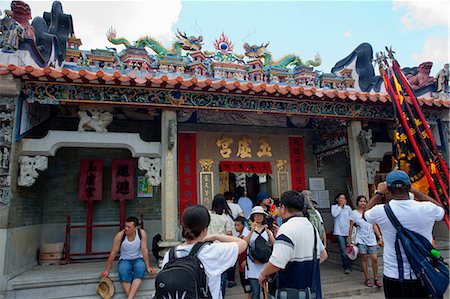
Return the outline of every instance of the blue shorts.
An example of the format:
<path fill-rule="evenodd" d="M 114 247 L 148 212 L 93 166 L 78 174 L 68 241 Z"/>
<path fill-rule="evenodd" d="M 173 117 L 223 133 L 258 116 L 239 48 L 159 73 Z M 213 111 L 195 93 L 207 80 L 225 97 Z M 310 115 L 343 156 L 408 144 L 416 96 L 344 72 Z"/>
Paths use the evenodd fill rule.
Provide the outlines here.
<path fill-rule="evenodd" d="M 131 283 L 133 280 L 138 278 L 143 279 L 145 275 L 146 270 L 146 266 L 144 261 L 142 257 L 137 259 L 131 260 L 125 260 L 123 259 L 119 260 L 118 267 L 118 271 L 121 283 L 122 282 L 124 282 Z"/>
<path fill-rule="evenodd" d="M 377 253 L 378 246 L 377 245 L 373 246 L 369 246 L 364 244 L 358 244 L 359 255 L 360 254 L 373 254 Z"/>

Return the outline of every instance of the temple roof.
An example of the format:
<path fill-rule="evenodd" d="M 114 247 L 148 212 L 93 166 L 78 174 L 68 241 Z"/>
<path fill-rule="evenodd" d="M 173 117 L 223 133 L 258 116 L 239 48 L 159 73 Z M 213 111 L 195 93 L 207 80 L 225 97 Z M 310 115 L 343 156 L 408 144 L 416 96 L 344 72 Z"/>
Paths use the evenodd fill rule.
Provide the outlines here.
<path fill-rule="evenodd" d="M 57 69 L 50 67 L 43 68 L 30 66 L 4 65 L 0 63 L 0 75 L 10 74 L 24 81 L 53 82 L 64 84 L 75 83 L 114 86 L 144 87 L 148 88 L 187 91 L 203 91 L 209 93 L 218 93 L 236 95 L 258 96 L 276 98 L 290 98 L 294 99 L 305 98 L 316 98 L 320 100 L 348 102 L 387 103 L 391 101 L 387 93 L 375 93 L 306 87 L 266 83 L 244 82 L 240 81 L 208 78 L 185 77 L 174 74 L 162 74 L 155 76 L 149 73 L 140 78 L 134 71 L 126 75 L 117 71 L 111 74 L 102 71 L 92 72 L 84 70 L 72 70 L 67 68 Z M 428 98 L 419 98 L 418 100 L 421 106 L 438 109 L 449 109 L 450 101 Z"/>

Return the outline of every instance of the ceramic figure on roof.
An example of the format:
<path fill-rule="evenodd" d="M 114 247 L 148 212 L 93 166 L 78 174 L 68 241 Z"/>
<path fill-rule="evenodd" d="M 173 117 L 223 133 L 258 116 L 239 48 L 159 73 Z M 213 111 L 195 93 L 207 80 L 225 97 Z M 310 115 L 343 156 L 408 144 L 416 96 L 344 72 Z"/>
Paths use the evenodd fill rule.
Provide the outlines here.
<path fill-rule="evenodd" d="M 8 10 L 5 10 L 5 16 L 0 22 L 0 46 L 4 52 L 8 52 L 17 50 L 19 46 L 19 42 L 23 35 L 24 30 L 22 26 L 12 18 L 12 11 Z"/>
<path fill-rule="evenodd" d="M 437 75 L 436 80 L 437 78 L 437 92 L 445 92 L 448 90 L 449 80 L 449 63 L 445 64 L 443 69 L 441 69 Z"/>
<path fill-rule="evenodd" d="M 260 58 L 264 59 L 264 65 L 267 66 L 282 67 L 286 67 L 290 65 L 299 66 L 319 66 L 321 63 L 321 57 L 317 54 L 313 60 L 309 60 L 304 63 L 299 57 L 293 54 L 286 55 L 277 61 L 272 61 L 272 55 L 267 49 L 268 43 L 259 45 L 261 46 L 254 45 L 250 46 L 247 42 L 243 45 L 245 52 L 245 56 L 252 58 Z"/>
<path fill-rule="evenodd" d="M 413 89 L 413 90 L 421 88 L 427 85 L 433 84 L 436 80 L 437 79 L 429 75 L 433 64 L 432 62 L 425 62 L 419 65 L 418 73 L 415 75 L 407 75 L 407 78 Z"/>
<path fill-rule="evenodd" d="M 177 32 L 177 36 L 178 40 L 174 42 L 172 49 L 168 49 L 161 44 L 162 43 L 149 36 L 145 36 L 140 38 L 132 45 L 127 39 L 123 38 L 118 38 L 115 30 L 111 27 L 107 33 L 107 37 L 110 42 L 116 45 L 123 44 L 127 48 L 143 48 L 147 47 L 153 50 L 157 55 L 162 56 L 170 56 L 172 55 L 181 56 L 182 50 L 191 51 L 197 51 L 201 50 L 203 38 L 202 36 L 197 37 L 193 36 L 187 36 L 186 33 Z"/>
<path fill-rule="evenodd" d="M 12 18 L 18 22 L 23 28 L 24 30 L 23 34 L 23 38 L 27 38 L 35 40 L 35 30 L 31 25 L 29 22 L 32 19 L 31 14 L 31 10 L 28 4 L 22 1 L 12 1 L 11 4 Z"/>

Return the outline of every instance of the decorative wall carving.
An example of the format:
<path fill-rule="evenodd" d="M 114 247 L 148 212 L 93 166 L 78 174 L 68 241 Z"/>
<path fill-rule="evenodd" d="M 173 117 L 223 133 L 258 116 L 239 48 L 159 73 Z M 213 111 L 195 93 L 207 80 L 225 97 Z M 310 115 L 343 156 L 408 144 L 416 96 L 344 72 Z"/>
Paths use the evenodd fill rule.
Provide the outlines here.
<path fill-rule="evenodd" d="M 211 172 L 211 167 L 214 162 L 214 160 L 212 159 L 199 159 L 199 163 L 202 169 L 201 171 L 206 172 Z"/>
<path fill-rule="evenodd" d="M 18 185 L 28 187 L 33 185 L 39 175 L 38 170 L 43 171 L 47 169 L 48 165 L 48 158 L 44 156 L 37 156 L 33 157 L 29 156 L 19 156 L 20 170 L 20 174 L 18 180 Z"/>
<path fill-rule="evenodd" d="M 278 171 L 287 171 L 288 160 L 276 160 L 277 168 L 278 166 Z"/>
<path fill-rule="evenodd" d="M 78 126 L 78 131 L 83 132 L 87 130 L 93 130 L 100 133 L 107 132 L 107 127 L 112 123 L 113 119 L 113 114 L 104 110 L 95 108 L 89 108 L 91 109 L 83 110 L 79 111 L 78 113 L 80 120 Z"/>
<path fill-rule="evenodd" d="M 380 162 L 376 161 L 366 161 L 366 168 L 368 184 L 374 184 L 375 182 L 375 176 L 377 171 L 379 171 Z"/>
<path fill-rule="evenodd" d="M 239 112 L 261 112 L 284 113 L 290 115 L 331 116 L 342 118 L 358 118 L 392 120 L 393 114 L 391 105 L 371 105 L 352 103 L 346 103 L 319 101 L 313 101 L 308 98 L 300 99 L 266 98 L 262 98 L 247 96 L 242 96 L 181 92 L 179 97 L 186 99 L 178 105 L 181 109 L 188 108 L 215 110 L 219 108 L 227 109 Z M 169 100 L 173 98 L 172 91 L 161 90 L 157 91 L 141 88 L 126 88 L 101 86 L 97 87 L 77 85 L 33 83 L 24 83 L 22 93 L 27 95 L 27 101 L 32 102 L 36 101 L 42 104 L 57 104 L 65 100 L 77 101 L 81 99 L 94 102 L 99 104 L 105 101 L 112 102 L 132 102 L 155 107 L 161 107 L 174 104 Z M 434 118 L 438 117 L 439 112 L 430 111 Z"/>
<path fill-rule="evenodd" d="M 13 124 L 14 106 L 11 102 L 10 104 L 0 104 L 0 203 L 7 204 L 9 203 L 9 191 L 10 181 L 9 169 L 11 158 L 11 145 L 13 137 Z"/>
<path fill-rule="evenodd" d="M 366 131 L 365 130 L 361 130 L 357 136 L 357 139 L 359 146 L 361 154 L 369 153 L 373 148 L 372 143 L 372 130 L 370 129 Z"/>
<path fill-rule="evenodd" d="M 168 139 L 169 137 L 168 144 L 168 149 L 171 150 L 175 144 L 177 137 L 177 121 L 176 119 L 173 119 L 169 120 L 169 130 Z"/>
<path fill-rule="evenodd" d="M 138 160 L 138 169 L 146 171 L 146 176 L 148 177 L 149 181 L 152 186 L 156 186 L 160 184 L 161 182 L 161 160 L 160 158 L 156 158 L 140 157 Z"/>

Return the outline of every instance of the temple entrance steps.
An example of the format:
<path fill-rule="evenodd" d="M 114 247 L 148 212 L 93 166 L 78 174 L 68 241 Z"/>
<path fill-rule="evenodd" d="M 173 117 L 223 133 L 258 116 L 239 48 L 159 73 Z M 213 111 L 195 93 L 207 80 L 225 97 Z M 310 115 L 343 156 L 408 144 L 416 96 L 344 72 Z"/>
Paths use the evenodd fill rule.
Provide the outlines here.
<path fill-rule="evenodd" d="M 1 299 L 29 299 L 71 298 L 96 299 L 101 298 L 95 294 L 98 281 L 98 276 L 104 269 L 105 261 L 101 262 L 94 262 L 63 265 L 38 266 L 9 280 L 7 284 L 7 292 L 0 295 Z M 358 299 L 369 298 L 384 298 L 383 289 L 365 287 L 364 282 L 364 276 L 360 269 L 359 259 L 353 262 L 353 272 L 347 275 L 344 274 L 341 265 L 339 251 L 336 243 L 328 243 L 329 259 L 321 265 L 321 279 L 324 298 L 353 298 Z M 154 291 L 154 280 L 147 276 L 136 298 L 142 299 L 152 298 Z M 114 299 L 120 299 L 125 298 L 121 288 L 116 270 L 117 262 L 113 266 L 110 276 L 115 286 L 115 294 Z M 243 299 L 244 295 L 237 276 L 238 285 L 233 288 L 227 288 L 226 299 Z M 445 260 L 449 262 L 449 243 L 445 240 L 438 240 L 436 246 Z M 379 256 L 379 267 L 380 279 L 382 276 L 382 256 Z"/>

